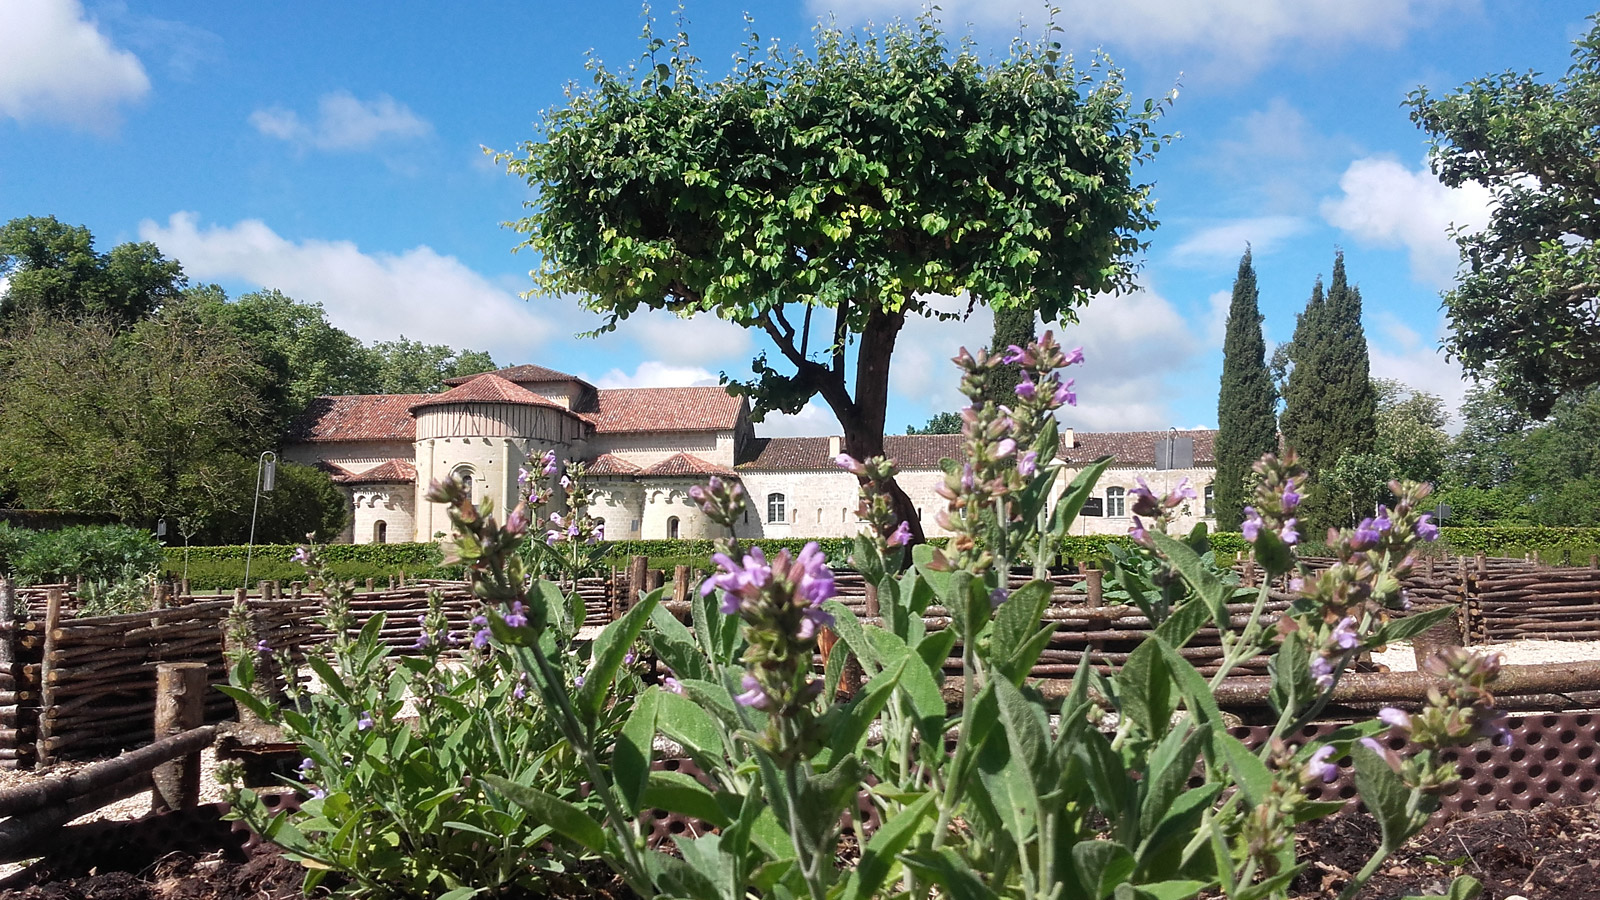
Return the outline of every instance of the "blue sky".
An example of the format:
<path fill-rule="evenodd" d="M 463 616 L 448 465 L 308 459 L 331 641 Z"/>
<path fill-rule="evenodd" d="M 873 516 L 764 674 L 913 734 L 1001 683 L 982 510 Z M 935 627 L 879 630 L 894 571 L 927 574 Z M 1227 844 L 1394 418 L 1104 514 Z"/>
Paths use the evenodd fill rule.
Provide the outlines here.
<path fill-rule="evenodd" d="M 121 240 L 154 240 L 198 282 L 217 281 L 235 294 L 267 286 L 325 306 L 332 321 L 366 341 L 405 337 L 490 351 L 501 364 L 533 362 L 583 375 L 601 386 L 712 383 L 720 370 L 742 376 L 759 345 L 726 323 L 646 316 L 599 340 L 572 339 L 596 321 L 568 298 L 521 299 L 534 259 L 511 253 L 517 238 L 500 223 L 519 216 L 529 190 L 495 166 L 480 148 L 514 150 L 570 82 L 584 83 L 587 53 L 619 66 L 640 53 L 641 6 L 633 0 L 574 3 L 80 3 L 75 0 L 0 0 L 0 219 L 45 214 L 91 228 L 104 250 Z M 1065 341 L 1086 346 L 1087 363 L 1077 371 L 1081 405 L 1062 423 L 1086 431 L 1214 424 L 1223 316 L 1237 261 L 1247 241 L 1253 243 L 1269 342 L 1287 340 L 1317 274 L 1327 275 L 1338 247 L 1363 295 L 1375 372 L 1458 401 L 1464 384 L 1436 348 L 1444 326 L 1437 296 L 1456 271 L 1446 228 L 1485 220 L 1485 195 L 1444 189 L 1425 169 L 1426 144 L 1400 103 L 1419 84 L 1441 93 L 1479 75 L 1511 68 L 1560 74 L 1593 6 L 1560 0 L 1059 0 L 1069 50 L 1106 49 L 1142 98 L 1180 89 L 1165 127 L 1183 136 L 1138 174 L 1154 184 L 1161 226 L 1152 235 L 1137 294 L 1095 299 Z M 747 10 L 760 37 L 807 45 L 819 15 L 852 25 L 917 14 L 917 0 L 811 0 L 791 3 L 684 0 L 693 46 L 711 73 L 724 72 L 743 37 Z M 889 427 L 896 432 L 958 402 L 948 358 L 960 344 L 985 344 L 991 323 L 981 314 L 962 324 L 913 323 L 897 349 Z M 1000 55 L 1022 21 L 1039 21 L 1044 4 L 1017 0 L 943 0 L 946 29 Z M 760 427 L 765 434 L 824 434 L 837 430 L 829 413 L 817 407 Z"/>

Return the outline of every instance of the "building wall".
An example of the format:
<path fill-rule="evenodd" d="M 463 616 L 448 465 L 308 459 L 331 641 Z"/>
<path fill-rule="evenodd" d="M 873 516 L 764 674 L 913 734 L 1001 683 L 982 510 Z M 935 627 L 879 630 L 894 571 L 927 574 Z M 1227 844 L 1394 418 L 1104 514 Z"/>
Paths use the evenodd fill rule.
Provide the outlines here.
<path fill-rule="evenodd" d="M 471 474 L 473 482 L 473 499 L 478 505 L 490 499 L 501 518 L 520 501 L 521 490 L 517 480 L 519 471 L 528 458 L 553 449 L 561 462 L 571 459 L 575 447 L 580 458 L 584 451 L 584 441 L 564 444 L 538 439 L 511 437 L 449 437 L 418 441 L 415 450 L 418 477 L 414 492 L 413 509 L 417 510 L 414 533 L 417 541 L 430 541 L 435 534 L 451 529 L 444 505 L 427 501 L 425 497 L 430 481 L 445 478 L 454 473 Z M 356 537 L 358 543 L 364 542 L 358 529 Z"/>
<path fill-rule="evenodd" d="M 1210 526 L 1216 525 L 1214 518 L 1204 514 L 1205 488 L 1210 485 L 1215 475 L 1215 469 L 1211 467 L 1200 467 L 1170 470 L 1155 470 L 1132 467 L 1114 467 L 1107 470 L 1098 482 L 1093 496 L 1105 500 L 1108 488 L 1120 487 L 1126 494 L 1138 485 L 1137 478 L 1142 476 L 1152 491 L 1159 497 L 1176 488 L 1180 481 L 1187 477 L 1198 497 L 1178 507 L 1179 513 L 1170 529 L 1174 533 L 1186 533 L 1203 520 Z M 1072 534 L 1126 534 L 1132 523 L 1131 501 L 1125 499 L 1123 516 L 1090 517 L 1081 515 L 1072 527 Z M 1070 481 L 1070 477 L 1062 477 L 1062 488 Z"/>
<path fill-rule="evenodd" d="M 682 539 L 702 539 L 726 536 L 726 531 L 710 522 L 688 495 L 688 489 L 696 483 L 696 479 L 675 478 L 652 480 L 644 483 L 644 502 L 640 538 L 646 540 L 665 539 L 670 536 L 670 518 L 678 519 L 678 537 Z"/>
<path fill-rule="evenodd" d="M 335 442 L 331 441 L 285 445 L 281 457 L 288 462 L 310 465 L 320 461 L 337 465 L 355 474 L 360 474 L 388 461 L 395 460 L 412 461 L 414 444 L 408 440 L 395 441 Z"/>
<path fill-rule="evenodd" d="M 416 539 L 414 517 L 416 495 L 412 484 L 383 484 L 379 485 L 359 485 L 352 488 L 353 516 L 347 534 L 354 543 L 375 543 L 376 524 L 381 521 L 385 524 L 385 543 L 400 543 Z"/>
<path fill-rule="evenodd" d="M 645 497 L 645 487 L 631 480 L 607 478 L 596 478 L 590 484 L 593 500 L 588 510 L 590 516 L 604 521 L 606 538 L 614 540 L 627 540 L 640 539 Z"/>
<path fill-rule="evenodd" d="M 592 443 L 594 455 L 608 452 L 636 465 L 646 467 L 666 459 L 679 452 L 690 454 L 708 462 L 731 468 L 735 460 L 735 431 L 729 430 L 716 432 L 676 432 L 604 433 L 595 435 Z"/>

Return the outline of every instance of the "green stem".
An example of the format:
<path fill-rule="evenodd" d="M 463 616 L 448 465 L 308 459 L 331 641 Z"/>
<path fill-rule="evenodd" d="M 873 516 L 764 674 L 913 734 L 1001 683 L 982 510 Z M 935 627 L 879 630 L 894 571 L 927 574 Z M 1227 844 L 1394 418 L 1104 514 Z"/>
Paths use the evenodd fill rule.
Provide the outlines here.
<path fill-rule="evenodd" d="M 1213 690 L 1220 686 L 1231 670 L 1243 661 L 1244 655 L 1240 648 L 1253 649 L 1256 637 L 1261 630 L 1260 619 L 1270 592 L 1270 582 L 1264 580 L 1260 588 L 1249 619 L 1244 630 L 1225 656 L 1217 672 L 1211 680 L 1210 685 Z M 1218 623 L 1221 632 L 1226 639 L 1231 634 L 1231 629 L 1227 627 L 1227 623 Z"/>

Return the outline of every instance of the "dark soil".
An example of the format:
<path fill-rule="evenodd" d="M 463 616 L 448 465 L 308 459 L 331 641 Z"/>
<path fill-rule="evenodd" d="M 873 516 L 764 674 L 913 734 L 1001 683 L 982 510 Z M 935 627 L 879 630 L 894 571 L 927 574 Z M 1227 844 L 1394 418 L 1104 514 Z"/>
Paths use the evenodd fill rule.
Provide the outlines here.
<path fill-rule="evenodd" d="M 113 871 L 57 881 L 0 893 L 3 900 L 245 900 L 295 900 L 300 899 L 304 868 L 276 853 L 262 853 L 242 863 L 231 861 L 219 853 L 198 856 L 182 853 L 173 853 L 140 873 Z"/>
<path fill-rule="evenodd" d="M 1514 896 L 1568 900 L 1600 900 L 1600 808 L 1546 806 L 1530 811 L 1500 811 L 1462 817 L 1420 834 L 1388 860 L 1360 896 L 1369 900 L 1384 900 L 1413 895 L 1442 895 L 1457 875 L 1472 875 L 1484 884 L 1484 900 L 1502 900 Z M 1379 846 L 1379 832 L 1375 820 L 1365 815 L 1342 815 L 1320 822 L 1303 832 L 1299 840 L 1300 857 L 1312 864 L 1294 886 L 1296 898 L 1334 898 Z"/>

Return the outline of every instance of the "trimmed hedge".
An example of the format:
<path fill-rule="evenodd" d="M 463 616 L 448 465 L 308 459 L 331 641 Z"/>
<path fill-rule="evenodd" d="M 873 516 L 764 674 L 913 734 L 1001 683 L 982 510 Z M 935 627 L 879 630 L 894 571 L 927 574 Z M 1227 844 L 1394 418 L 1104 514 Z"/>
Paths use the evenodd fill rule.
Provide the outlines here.
<path fill-rule="evenodd" d="M 402 543 L 398 544 L 320 544 L 318 550 L 338 578 L 363 582 L 369 577 L 381 582 L 403 571 L 410 577 L 454 577 L 460 573 L 457 567 L 444 567 L 438 545 L 431 543 Z M 225 590 L 243 586 L 247 547 L 243 545 L 188 547 L 188 579 L 192 590 Z M 290 560 L 298 545 L 256 545 L 251 552 L 250 575 L 251 587 L 263 580 L 285 583 L 305 579 L 305 567 Z M 165 550 L 163 569 L 172 578 L 184 577 L 185 548 L 168 546 Z"/>

